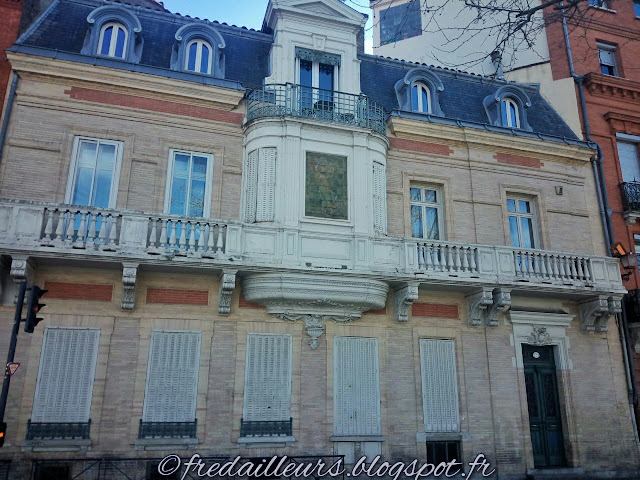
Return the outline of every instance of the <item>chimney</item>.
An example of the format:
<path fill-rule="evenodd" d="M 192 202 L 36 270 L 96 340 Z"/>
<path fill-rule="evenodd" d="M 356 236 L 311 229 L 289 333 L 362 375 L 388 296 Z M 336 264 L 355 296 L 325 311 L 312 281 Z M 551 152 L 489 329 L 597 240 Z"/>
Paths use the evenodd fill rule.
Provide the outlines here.
<path fill-rule="evenodd" d="M 491 60 L 494 66 L 495 70 L 495 77 L 500 80 L 504 80 L 504 77 L 502 63 L 502 53 L 497 49 L 491 53 Z"/>

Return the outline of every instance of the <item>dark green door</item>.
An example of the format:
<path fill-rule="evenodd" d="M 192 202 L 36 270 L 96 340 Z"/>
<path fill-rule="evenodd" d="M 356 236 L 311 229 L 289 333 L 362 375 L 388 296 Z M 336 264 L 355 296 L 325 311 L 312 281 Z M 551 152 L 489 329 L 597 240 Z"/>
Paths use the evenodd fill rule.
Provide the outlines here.
<path fill-rule="evenodd" d="M 556 369 L 552 346 L 535 346 L 522 344 L 522 348 L 531 436 L 534 456 L 535 468 L 565 467 L 565 454 L 556 373 Z"/>

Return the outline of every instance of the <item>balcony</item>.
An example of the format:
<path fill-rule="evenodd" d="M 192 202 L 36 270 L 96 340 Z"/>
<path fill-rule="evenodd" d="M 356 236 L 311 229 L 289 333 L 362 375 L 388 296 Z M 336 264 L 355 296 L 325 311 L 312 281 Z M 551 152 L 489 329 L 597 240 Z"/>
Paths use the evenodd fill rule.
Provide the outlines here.
<path fill-rule="evenodd" d="M 292 423 L 292 417 L 288 420 L 280 421 L 248 421 L 241 419 L 240 437 L 284 436 L 293 436 Z"/>
<path fill-rule="evenodd" d="M 640 218 L 640 182 L 634 182 L 627 182 L 620 184 L 621 193 L 623 205 L 623 211 L 627 224 L 631 225 L 635 223 L 638 218 Z"/>
<path fill-rule="evenodd" d="M 56 422 L 33 422 L 28 419 L 26 440 L 74 440 L 79 439 L 86 440 L 90 438 L 90 429 L 91 421 L 78 423 Z"/>
<path fill-rule="evenodd" d="M 267 85 L 260 89 L 247 92 L 247 122 L 258 118 L 288 116 L 293 116 L 371 129 L 381 134 L 386 134 L 386 115 L 383 106 L 363 95 L 358 95 L 297 85 L 288 83 Z"/>
<path fill-rule="evenodd" d="M 140 420 L 138 439 L 163 438 L 195 438 L 197 431 L 197 419 L 192 422 L 145 422 Z"/>

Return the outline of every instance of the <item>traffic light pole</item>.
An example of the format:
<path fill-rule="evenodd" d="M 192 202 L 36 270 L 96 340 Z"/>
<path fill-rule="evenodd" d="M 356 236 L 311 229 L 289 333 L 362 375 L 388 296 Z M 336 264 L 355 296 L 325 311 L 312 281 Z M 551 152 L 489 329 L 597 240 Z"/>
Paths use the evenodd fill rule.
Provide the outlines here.
<path fill-rule="evenodd" d="M 27 285 L 26 281 L 23 281 L 20 285 L 16 306 L 13 328 L 11 336 L 9 349 L 7 359 L 7 365 L 13 362 L 17 343 L 17 338 L 20 325 L 22 318 L 22 312 Z M 6 365 L 4 379 L 0 396 L 0 423 L 4 422 L 4 418 L 11 377 L 8 367 Z"/>

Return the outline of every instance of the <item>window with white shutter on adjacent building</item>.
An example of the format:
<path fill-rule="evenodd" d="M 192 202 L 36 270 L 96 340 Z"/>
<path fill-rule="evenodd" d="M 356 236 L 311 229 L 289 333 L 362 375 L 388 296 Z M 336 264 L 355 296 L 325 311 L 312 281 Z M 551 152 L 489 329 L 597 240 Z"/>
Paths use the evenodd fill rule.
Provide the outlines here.
<path fill-rule="evenodd" d="M 454 340 L 426 339 L 420 339 L 420 346 L 422 391 L 424 414 L 424 422 L 425 432 L 458 432 L 460 428 L 456 365 Z"/>
<path fill-rule="evenodd" d="M 292 435 L 292 428 L 290 402 L 291 398 L 292 344 L 292 336 L 287 334 L 256 334 L 248 334 L 247 343 L 243 416 L 241 426 L 241 437 L 253 436 Z"/>
<path fill-rule="evenodd" d="M 90 412 L 100 333 L 99 329 L 48 327 L 45 330 L 32 413 L 27 438 L 60 438 L 69 435 L 73 438 L 88 438 L 88 428 L 77 424 L 88 424 L 90 420 Z M 67 426 L 65 431 L 55 432 L 46 426 L 38 425 L 48 423 L 76 424 L 76 426 Z"/>
<path fill-rule="evenodd" d="M 244 209 L 245 221 L 249 223 L 258 222 L 267 222 L 274 221 L 275 213 L 275 194 L 276 172 L 276 148 L 272 147 L 267 147 L 254 150 L 248 153 L 245 168 L 245 202 Z"/>
<path fill-rule="evenodd" d="M 386 167 L 380 163 L 374 162 L 373 165 L 373 203 L 374 225 L 374 231 L 379 234 L 387 234 L 387 219 L 386 196 Z"/>
<path fill-rule="evenodd" d="M 352 436 L 381 435 L 381 420 L 378 351 L 378 340 L 374 338 L 348 337 L 334 337 L 334 436 Z"/>
<path fill-rule="evenodd" d="M 640 158 L 638 150 L 638 144 L 633 142 L 618 141 L 617 146 L 618 154 L 623 178 L 623 182 L 640 182 Z"/>

